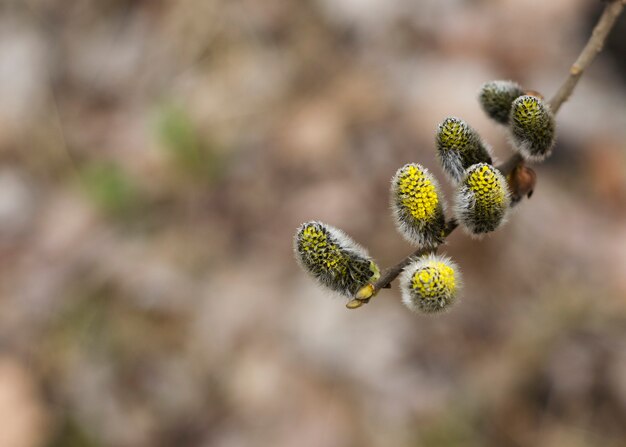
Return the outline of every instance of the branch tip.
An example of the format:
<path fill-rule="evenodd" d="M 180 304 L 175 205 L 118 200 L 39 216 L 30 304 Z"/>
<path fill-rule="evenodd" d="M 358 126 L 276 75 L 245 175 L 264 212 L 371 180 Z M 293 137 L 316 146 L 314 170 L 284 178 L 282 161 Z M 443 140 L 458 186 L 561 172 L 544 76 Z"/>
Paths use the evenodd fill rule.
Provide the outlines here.
<path fill-rule="evenodd" d="M 568 76 L 548 104 L 555 116 L 561 107 L 570 97 L 583 73 L 591 64 L 604 45 L 609 34 L 626 5 L 626 0 L 605 0 L 606 5 L 587 43 L 570 69 Z M 365 304 L 383 288 L 390 288 L 391 284 L 406 267 L 416 258 L 426 254 L 436 252 L 437 246 L 418 249 L 394 265 L 385 270 L 375 283 L 368 284 L 360 290 L 345 306 L 349 309 L 357 309 Z M 532 196 L 536 181 L 536 175 L 533 170 L 525 166 L 525 160 L 516 152 L 497 168 L 507 179 L 515 195 L 521 200 L 525 195 L 528 199 Z M 443 233 L 443 239 L 447 238 L 458 226 L 458 222 L 454 219 L 447 221 Z"/>

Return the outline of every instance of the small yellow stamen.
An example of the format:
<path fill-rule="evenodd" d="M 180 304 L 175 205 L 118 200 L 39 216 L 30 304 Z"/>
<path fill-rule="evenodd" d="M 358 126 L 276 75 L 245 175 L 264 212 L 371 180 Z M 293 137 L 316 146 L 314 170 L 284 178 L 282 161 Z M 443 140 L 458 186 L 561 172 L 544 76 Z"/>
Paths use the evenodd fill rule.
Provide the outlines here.
<path fill-rule="evenodd" d="M 369 283 L 364 286 L 359 290 L 355 296 L 355 299 L 361 301 L 365 300 L 369 300 L 371 298 L 375 295 L 375 289 L 373 284 Z"/>
<path fill-rule="evenodd" d="M 353 299 L 346 304 L 346 308 L 351 310 L 354 309 L 361 308 L 359 307 L 363 306 L 364 302 L 357 299 Z"/>

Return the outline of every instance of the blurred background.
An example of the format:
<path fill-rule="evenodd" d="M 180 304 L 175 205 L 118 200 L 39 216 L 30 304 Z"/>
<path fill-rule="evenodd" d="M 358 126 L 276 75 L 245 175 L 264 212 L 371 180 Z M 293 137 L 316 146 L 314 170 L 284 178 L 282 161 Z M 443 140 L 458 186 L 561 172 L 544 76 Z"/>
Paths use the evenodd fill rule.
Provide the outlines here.
<path fill-rule="evenodd" d="M 396 287 L 384 291 L 368 305 L 353 312 L 321 290 L 296 266 L 291 252 L 293 234 L 301 222 L 316 218 L 341 228 L 366 247 L 383 268 L 413 251 L 396 232 L 388 208 L 389 179 L 402 164 L 418 161 L 432 170 L 451 193 L 434 156 L 434 131 L 446 116 L 463 117 L 493 145 L 500 161 L 510 153 L 505 130 L 487 119 L 475 99 L 483 81 L 511 78 L 549 98 L 564 79 L 602 9 L 596 0 L 209 0 L 1 0 L 0 5 L 0 411 L 2 447 L 295 446 L 305 447 L 452 446 L 625 446 L 626 440 L 626 18 L 622 17 L 607 46 L 558 115 L 559 135 L 554 157 L 539 167 L 536 194 L 516 209 L 505 227 L 479 243 L 456 231 L 444 249 L 463 269 L 466 286 L 461 301 L 447 314 L 429 317 L 412 314 L 401 305 Z"/>

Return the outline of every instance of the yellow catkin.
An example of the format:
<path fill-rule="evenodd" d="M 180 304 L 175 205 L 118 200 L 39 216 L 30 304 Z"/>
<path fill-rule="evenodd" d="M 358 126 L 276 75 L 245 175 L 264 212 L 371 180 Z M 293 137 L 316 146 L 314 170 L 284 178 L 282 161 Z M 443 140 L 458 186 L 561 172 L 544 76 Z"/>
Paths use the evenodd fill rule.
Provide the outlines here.
<path fill-rule="evenodd" d="M 298 230 L 294 239 L 294 251 L 296 258 L 305 271 L 311 274 L 320 284 L 351 298 L 360 291 L 365 285 L 376 280 L 380 275 L 379 269 L 362 247 L 357 244 L 340 230 L 323 223 L 315 221 L 304 223 Z"/>
<path fill-rule="evenodd" d="M 465 178 L 456 193 L 455 198 L 455 212 L 458 222 L 471 234 L 477 236 L 493 231 L 501 225 L 505 218 L 510 202 L 510 194 L 506 180 L 498 170 L 489 164 L 482 163 L 474 165 L 467 170 Z"/>
<path fill-rule="evenodd" d="M 410 309 L 417 312 L 432 313 L 445 310 L 456 300 L 461 281 L 460 274 L 457 267 L 448 257 L 432 254 L 417 259 L 408 266 L 400 277 L 403 303 Z"/>
<path fill-rule="evenodd" d="M 529 95 L 516 98 L 512 105 L 510 115 L 510 128 L 513 142 L 516 148 L 524 158 L 534 161 L 541 161 L 550 155 L 555 142 L 555 118 L 548 105 L 539 98 Z"/>
<path fill-rule="evenodd" d="M 416 163 L 410 163 L 398 170 L 392 180 L 391 197 L 391 204 L 398 230 L 408 241 L 423 246 L 436 246 L 442 242 L 442 232 L 445 225 L 445 217 L 443 211 L 443 205 L 436 181 L 427 169 Z"/>
<path fill-rule="evenodd" d="M 455 183 L 461 181 L 467 168 L 478 163 L 492 163 L 489 147 L 483 143 L 477 131 L 461 119 L 453 117 L 448 117 L 438 126 L 436 137 L 436 141 L 438 157 L 444 171 L 451 179 Z"/>

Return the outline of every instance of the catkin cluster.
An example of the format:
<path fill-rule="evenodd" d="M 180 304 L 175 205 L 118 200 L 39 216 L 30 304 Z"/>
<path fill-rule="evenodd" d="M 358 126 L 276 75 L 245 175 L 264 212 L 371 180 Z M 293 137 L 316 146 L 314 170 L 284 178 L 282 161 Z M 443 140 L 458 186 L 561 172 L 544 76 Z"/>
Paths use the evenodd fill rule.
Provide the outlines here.
<path fill-rule="evenodd" d="M 508 180 L 493 163 L 490 147 L 481 138 L 477 131 L 460 118 L 448 117 L 437 127 L 435 139 L 436 152 L 442 169 L 454 186 L 452 213 L 446 217 L 446 205 L 437 180 L 425 167 L 417 163 L 409 163 L 399 169 L 391 179 L 390 204 L 397 230 L 410 243 L 426 254 L 410 260 L 400 277 L 403 304 L 415 312 L 432 313 L 443 311 L 456 301 L 462 281 L 458 266 L 447 257 L 435 253 L 447 236 L 447 228 L 459 225 L 472 237 L 480 237 L 497 229 L 504 223 L 512 203 Z M 327 224 L 311 221 L 300 226 L 294 238 L 294 250 L 297 262 L 321 285 L 348 298 L 347 308 L 356 308 L 369 301 L 385 284 L 376 284 L 381 275 L 377 266 L 364 249 L 341 231 Z M 540 161 L 549 155 L 555 141 L 555 120 L 550 108 L 540 97 L 526 93 L 520 85 L 510 81 L 493 81 L 483 84 L 479 94 L 480 104 L 489 117 L 498 123 L 507 126 L 515 150 L 527 160 Z"/>
<path fill-rule="evenodd" d="M 518 84 L 511 81 L 492 81 L 484 84 L 481 88 L 479 95 L 479 100 L 484 111 L 493 119 L 499 123 L 509 126 L 513 147 L 521 154 L 523 158 L 532 161 L 542 161 L 550 154 L 555 142 L 555 129 L 556 125 L 554 116 L 549 106 L 538 96 L 526 93 Z"/>

